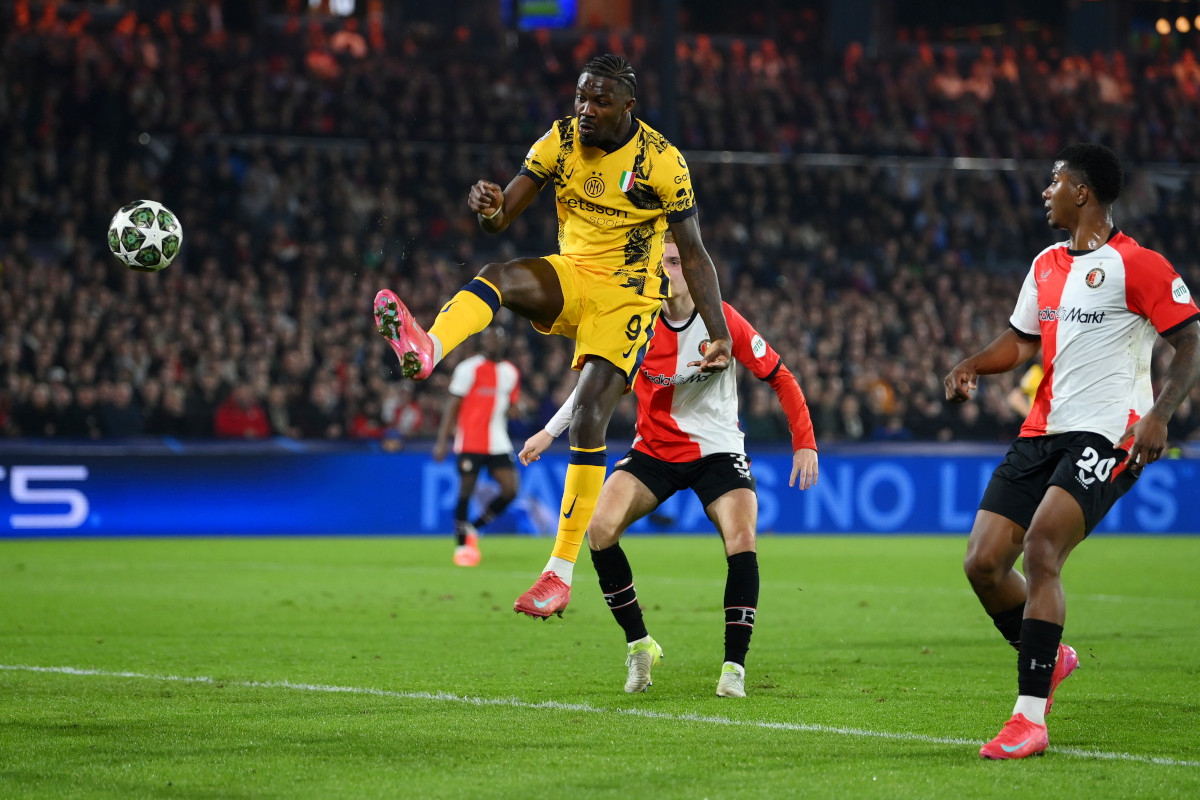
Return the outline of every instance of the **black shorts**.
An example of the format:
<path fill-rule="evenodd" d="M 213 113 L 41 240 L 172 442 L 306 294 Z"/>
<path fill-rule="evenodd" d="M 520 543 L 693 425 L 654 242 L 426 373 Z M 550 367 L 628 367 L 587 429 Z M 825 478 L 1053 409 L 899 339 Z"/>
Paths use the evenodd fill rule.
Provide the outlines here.
<path fill-rule="evenodd" d="M 512 453 L 493 454 L 477 453 L 461 453 L 456 456 L 459 475 L 478 474 L 482 468 L 487 468 L 490 474 L 495 474 L 496 470 L 515 469 L 515 461 Z"/>
<path fill-rule="evenodd" d="M 1083 510 L 1086 533 L 1090 533 L 1116 502 L 1136 482 L 1136 474 L 1122 466 L 1127 451 L 1114 447 L 1106 437 L 1093 432 L 1073 432 L 1064 434 L 1016 439 L 1010 447 L 1003 462 L 995 470 L 980 503 L 980 509 L 1000 514 L 1026 529 L 1049 486 L 1059 486 L 1077 500 Z"/>
<path fill-rule="evenodd" d="M 616 464 L 614 469 L 628 472 L 649 488 L 660 504 L 676 492 L 688 488 L 692 489 L 705 509 L 718 498 L 731 491 L 739 488 L 756 489 L 756 481 L 751 472 L 749 457 L 743 454 L 723 453 L 706 456 L 694 461 L 677 463 L 664 461 L 632 449 Z"/>

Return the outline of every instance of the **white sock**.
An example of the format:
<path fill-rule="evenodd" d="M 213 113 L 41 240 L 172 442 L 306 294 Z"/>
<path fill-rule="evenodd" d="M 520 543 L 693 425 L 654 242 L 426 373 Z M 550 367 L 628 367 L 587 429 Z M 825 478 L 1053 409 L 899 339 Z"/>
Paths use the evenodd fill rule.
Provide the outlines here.
<path fill-rule="evenodd" d="M 570 587 L 572 583 L 574 563 L 561 558 L 552 556 L 542 572 L 553 571 L 563 583 Z"/>
<path fill-rule="evenodd" d="M 428 334 L 433 347 L 433 362 L 434 366 L 440 363 L 443 358 L 443 344 L 437 336 L 431 333 Z"/>
<path fill-rule="evenodd" d="M 1029 722 L 1041 725 L 1045 725 L 1045 709 L 1047 698 L 1041 698 L 1032 696 L 1022 695 L 1018 697 L 1014 709 L 1013 714 L 1021 713 Z"/>

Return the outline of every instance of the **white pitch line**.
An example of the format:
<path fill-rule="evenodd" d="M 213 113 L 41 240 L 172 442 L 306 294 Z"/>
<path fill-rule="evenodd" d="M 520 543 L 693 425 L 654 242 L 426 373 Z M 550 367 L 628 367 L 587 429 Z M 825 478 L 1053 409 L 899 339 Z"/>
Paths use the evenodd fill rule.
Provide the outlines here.
<path fill-rule="evenodd" d="M 257 688 L 277 688 L 316 693 L 346 694 L 414 700 L 461 703 L 470 705 L 607 714 L 611 713 L 657 720 L 799 732 L 825 733 L 844 736 L 974 747 L 982 743 L 977 740 L 949 737 L 937 737 L 911 733 L 899 733 L 819 724 L 740 720 L 719 716 L 692 714 L 677 714 L 634 708 L 605 708 L 583 703 L 567 703 L 551 700 L 533 702 L 510 698 L 471 697 L 444 692 L 407 692 L 357 687 L 299 683 L 288 681 L 251 681 L 221 680 L 204 676 L 155 675 L 128 671 L 109 671 L 64 666 L 0 665 L 0 671 L 43 673 L 77 676 L 88 676 Z M 1200 767 L 1200 762 L 1163 757 L 1050 746 L 1047 751 L 1071 757 L 1152 764 L 1157 766 Z"/>

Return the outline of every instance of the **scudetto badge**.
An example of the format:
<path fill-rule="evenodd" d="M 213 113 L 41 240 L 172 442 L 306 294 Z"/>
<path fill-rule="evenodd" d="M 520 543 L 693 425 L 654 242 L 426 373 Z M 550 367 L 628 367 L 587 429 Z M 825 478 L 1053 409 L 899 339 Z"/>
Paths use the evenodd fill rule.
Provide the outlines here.
<path fill-rule="evenodd" d="M 1085 278 L 1085 282 L 1088 287 L 1094 289 L 1101 286 L 1105 279 L 1105 273 L 1103 269 L 1096 267 L 1089 271 Z"/>

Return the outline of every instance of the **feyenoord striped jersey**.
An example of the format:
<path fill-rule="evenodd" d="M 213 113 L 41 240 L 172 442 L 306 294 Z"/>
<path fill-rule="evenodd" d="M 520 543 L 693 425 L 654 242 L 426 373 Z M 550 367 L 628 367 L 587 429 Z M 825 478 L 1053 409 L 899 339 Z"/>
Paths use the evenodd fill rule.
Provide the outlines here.
<path fill-rule="evenodd" d="M 1106 436 L 1113 443 L 1152 406 L 1151 353 L 1157 334 L 1169 335 L 1200 315 L 1188 288 L 1167 260 L 1114 228 L 1109 240 L 1095 251 L 1073 251 L 1063 242 L 1047 248 L 1036 257 L 1022 287 L 1009 324 L 1021 335 L 1041 338 L 1045 373 L 1019 436 L 1027 437 L 1086 430 Z"/>
<path fill-rule="evenodd" d="M 655 335 L 636 377 L 637 421 L 634 448 L 665 462 L 688 462 L 716 453 L 744 454 L 744 434 L 739 428 L 736 365 L 717 373 L 702 373 L 688 362 L 699 362 L 710 340 L 706 326 L 696 311 L 690 319 L 677 327 L 662 317 L 656 325 Z M 781 365 L 780 356 L 736 310 L 724 302 L 723 307 L 731 336 L 733 357 L 760 379 L 769 379 Z"/>
<path fill-rule="evenodd" d="M 718 373 L 702 373 L 688 362 L 699 362 L 710 340 L 707 328 L 696 310 L 687 321 L 674 323 L 659 315 L 649 349 L 636 375 L 633 389 L 637 403 L 635 449 L 665 462 L 686 463 L 717 453 L 745 454 L 743 433 L 738 427 L 738 403 L 735 364 Z M 731 337 L 733 359 L 749 368 L 755 376 L 771 384 L 788 418 L 793 450 L 816 448 L 812 422 L 802 390 L 779 356 L 746 319 L 726 302 L 722 306 Z M 577 389 L 544 427 L 555 438 L 570 425 Z"/>
<path fill-rule="evenodd" d="M 501 454 L 511 453 L 513 449 L 507 430 L 507 417 L 510 407 L 516 403 L 519 395 L 519 372 L 513 364 L 507 361 L 495 362 L 480 354 L 465 359 L 454 369 L 449 387 L 450 393 L 463 399 L 459 412 L 453 448 L 455 453 Z"/>

